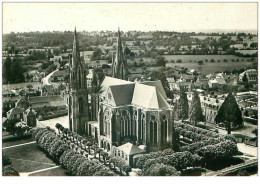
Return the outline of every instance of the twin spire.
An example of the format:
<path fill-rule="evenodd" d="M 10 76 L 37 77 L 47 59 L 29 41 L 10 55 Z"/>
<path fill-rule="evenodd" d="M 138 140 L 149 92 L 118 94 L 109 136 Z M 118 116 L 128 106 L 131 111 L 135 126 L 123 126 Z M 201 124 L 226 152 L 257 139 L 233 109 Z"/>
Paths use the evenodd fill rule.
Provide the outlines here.
<path fill-rule="evenodd" d="M 112 56 L 112 76 L 119 79 L 127 80 L 128 78 L 127 73 L 128 75 L 126 56 L 125 58 L 122 41 L 121 38 L 120 29 L 118 26 L 118 35 L 116 53 L 115 58 L 113 58 L 113 53 Z M 80 56 L 79 45 L 77 37 L 76 27 L 75 26 L 74 35 L 73 47 L 72 62 L 72 66 L 74 66 L 79 63 L 80 63 Z"/>

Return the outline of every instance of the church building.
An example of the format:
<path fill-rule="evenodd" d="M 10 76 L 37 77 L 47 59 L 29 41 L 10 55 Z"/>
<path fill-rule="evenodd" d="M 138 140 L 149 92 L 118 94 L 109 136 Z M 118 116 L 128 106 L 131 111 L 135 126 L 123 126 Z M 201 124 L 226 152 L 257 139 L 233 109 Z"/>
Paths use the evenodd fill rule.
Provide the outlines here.
<path fill-rule="evenodd" d="M 71 130 L 79 133 L 84 131 L 88 135 L 97 138 L 100 148 L 102 148 L 111 155 L 123 157 L 126 161 L 135 154 L 152 151 L 156 151 L 171 147 L 174 142 L 173 123 L 174 114 L 173 109 L 167 101 L 167 97 L 163 87 L 160 81 L 155 81 L 135 82 L 127 81 L 128 77 L 127 62 L 124 53 L 120 33 L 118 33 L 117 47 L 115 59 L 112 66 L 112 77 L 106 76 L 100 85 L 98 95 L 95 93 L 98 103 L 88 103 L 88 93 L 86 80 L 87 70 L 81 62 L 79 54 L 77 35 L 75 29 L 73 48 L 73 53 L 70 68 L 70 89 L 69 106 L 70 124 Z M 97 118 L 92 120 L 93 116 L 92 110 L 97 111 Z M 125 155 L 128 152 L 129 156 Z"/>

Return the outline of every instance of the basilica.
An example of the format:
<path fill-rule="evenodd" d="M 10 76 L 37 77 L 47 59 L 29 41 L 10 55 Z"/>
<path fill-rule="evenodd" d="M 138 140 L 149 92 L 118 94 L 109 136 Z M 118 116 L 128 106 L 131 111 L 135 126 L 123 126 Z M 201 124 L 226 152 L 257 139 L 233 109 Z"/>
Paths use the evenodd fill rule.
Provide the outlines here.
<path fill-rule="evenodd" d="M 174 140 L 173 122 L 174 114 L 173 109 L 167 101 L 167 97 L 163 87 L 160 81 L 154 81 L 134 82 L 128 81 L 128 77 L 129 73 L 127 67 L 127 61 L 124 52 L 123 45 L 119 30 L 118 34 L 117 45 L 115 56 L 112 62 L 112 77 L 106 76 L 100 84 L 99 90 L 96 92 L 87 88 L 86 78 L 87 74 L 87 66 L 80 60 L 79 46 L 75 29 L 72 55 L 70 59 L 70 72 L 69 95 L 69 119 L 70 129 L 78 133 L 84 133 L 88 135 L 97 138 L 100 147 L 107 151 L 110 155 L 122 157 L 131 164 L 134 155 L 146 152 L 161 150 L 173 146 Z"/>

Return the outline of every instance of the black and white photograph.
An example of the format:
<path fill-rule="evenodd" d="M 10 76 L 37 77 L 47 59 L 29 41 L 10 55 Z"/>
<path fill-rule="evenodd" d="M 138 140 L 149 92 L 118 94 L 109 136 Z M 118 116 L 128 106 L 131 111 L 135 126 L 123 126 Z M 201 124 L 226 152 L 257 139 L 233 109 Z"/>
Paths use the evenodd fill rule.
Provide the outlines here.
<path fill-rule="evenodd" d="M 213 3 L 147 2 L 86 2 L 82 3 L 62 2 L 2 2 L 2 151 L 2 179 L 14 180 L 10 176 L 20 177 L 45 176 L 60 177 L 136 177 L 187 176 L 197 180 L 197 177 L 258 176 L 258 2 L 217 2 Z"/>

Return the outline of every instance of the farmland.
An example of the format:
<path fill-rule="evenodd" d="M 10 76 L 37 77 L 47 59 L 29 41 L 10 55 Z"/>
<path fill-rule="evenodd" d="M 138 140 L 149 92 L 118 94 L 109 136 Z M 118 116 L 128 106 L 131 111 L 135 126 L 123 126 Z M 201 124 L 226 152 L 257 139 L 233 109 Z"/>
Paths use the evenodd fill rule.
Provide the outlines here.
<path fill-rule="evenodd" d="M 165 59 L 170 62 L 174 60 L 176 62 L 178 60 L 183 60 L 181 61 L 185 63 L 190 62 L 197 62 L 201 60 L 205 61 L 206 60 L 210 61 L 212 58 L 216 63 L 219 59 L 221 63 L 222 62 L 223 62 L 225 58 L 228 62 L 231 62 L 233 60 L 237 62 L 238 59 L 239 61 L 240 62 L 247 61 L 247 60 L 252 58 L 248 57 L 241 57 L 233 55 L 164 55 Z"/>
<path fill-rule="evenodd" d="M 181 67 L 188 68 L 189 70 L 193 69 L 200 72 L 202 74 L 208 74 L 216 72 L 223 72 L 227 70 L 233 71 L 231 70 L 235 69 L 239 69 L 248 67 L 252 65 L 252 62 L 212 62 L 204 63 L 204 65 L 198 65 L 198 63 L 194 62 L 190 63 L 171 63 L 166 65 L 166 67 Z"/>

